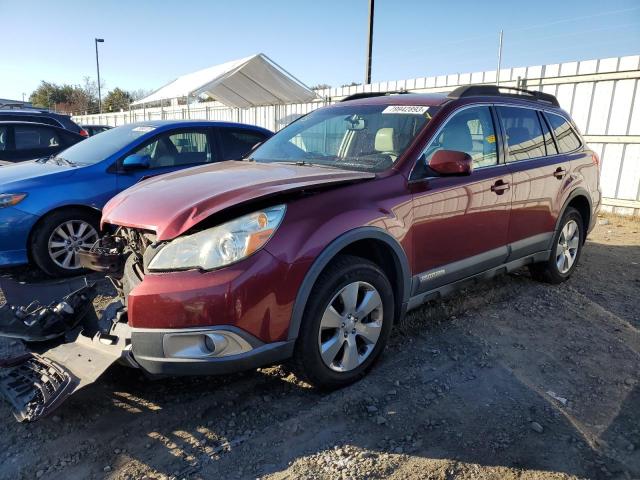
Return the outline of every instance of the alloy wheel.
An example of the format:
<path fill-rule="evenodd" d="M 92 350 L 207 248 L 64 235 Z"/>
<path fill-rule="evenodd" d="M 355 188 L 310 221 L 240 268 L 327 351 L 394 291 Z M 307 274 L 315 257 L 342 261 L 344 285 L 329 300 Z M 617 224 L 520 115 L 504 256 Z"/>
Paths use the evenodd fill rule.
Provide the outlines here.
<path fill-rule="evenodd" d="M 321 320 L 318 335 L 318 344 L 324 365 L 337 372 L 345 372 L 353 370 L 362 364 L 369 356 L 376 346 L 382 330 L 383 322 L 383 306 L 381 297 L 377 290 L 369 283 L 357 281 L 344 286 L 331 300 L 325 310 Z"/>
<path fill-rule="evenodd" d="M 559 237 L 556 252 L 556 263 L 558 270 L 561 274 L 566 274 L 572 267 L 577 257 L 580 239 L 580 234 L 578 225 L 575 220 L 570 220 L 564 226 Z"/>
<path fill-rule="evenodd" d="M 50 257 L 57 266 L 68 270 L 72 270 L 80 268 L 79 259 L 77 253 L 82 249 L 90 249 L 98 239 L 98 234 L 94 227 L 85 221 L 79 220 L 70 220 L 63 223 L 56 228 L 51 235 L 48 242 L 48 249 Z"/>

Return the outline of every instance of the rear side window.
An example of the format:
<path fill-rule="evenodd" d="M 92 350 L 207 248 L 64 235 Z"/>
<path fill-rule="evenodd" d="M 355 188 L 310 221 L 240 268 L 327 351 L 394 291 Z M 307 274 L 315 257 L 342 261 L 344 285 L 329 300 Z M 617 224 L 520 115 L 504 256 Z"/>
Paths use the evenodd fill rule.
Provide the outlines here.
<path fill-rule="evenodd" d="M 234 159 L 242 159 L 256 144 L 265 140 L 266 136 L 260 132 L 247 130 L 228 128 L 218 128 L 220 136 L 222 153 L 225 160 Z"/>
<path fill-rule="evenodd" d="M 507 149 L 507 161 L 511 162 L 531 159 L 546 156 L 545 141 L 537 112 L 532 109 L 513 107 L 498 107 L 501 124 L 506 137 Z"/>
<path fill-rule="evenodd" d="M 581 141 L 569 122 L 562 116 L 546 112 L 546 118 L 548 119 L 556 139 L 560 153 L 568 153 L 576 150 L 581 146 Z"/>
<path fill-rule="evenodd" d="M 16 150 L 44 149 L 60 147 L 60 140 L 56 132 L 51 128 L 36 126 L 16 125 L 14 128 L 14 132 L 15 146 Z"/>

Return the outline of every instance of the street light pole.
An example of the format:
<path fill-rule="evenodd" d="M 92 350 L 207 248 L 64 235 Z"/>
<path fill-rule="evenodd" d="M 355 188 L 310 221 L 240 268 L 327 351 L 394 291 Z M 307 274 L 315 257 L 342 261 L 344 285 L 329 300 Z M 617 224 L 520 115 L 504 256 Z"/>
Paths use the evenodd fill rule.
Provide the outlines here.
<path fill-rule="evenodd" d="M 372 53 L 373 29 L 374 15 L 374 0 L 369 0 L 368 32 L 367 57 L 366 63 L 365 80 L 365 84 L 370 84 L 371 82 Z"/>
<path fill-rule="evenodd" d="M 99 65 L 98 48 L 98 43 L 104 43 L 104 39 L 100 38 L 95 38 L 95 50 L 96 54 L 97 76 L 98 87 L 99 105 L 99 113 L 102 113 L 101 92 L 100 75 Z"/>

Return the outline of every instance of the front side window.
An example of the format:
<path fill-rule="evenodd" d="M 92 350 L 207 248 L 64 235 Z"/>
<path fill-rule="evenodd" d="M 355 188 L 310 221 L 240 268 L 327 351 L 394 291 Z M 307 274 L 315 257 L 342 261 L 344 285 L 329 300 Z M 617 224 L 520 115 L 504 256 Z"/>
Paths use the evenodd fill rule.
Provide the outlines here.
<path fill-rule="evenodd" d="M 14 132 L 15 146 L 16 150 L 24 150 L 56 148 L 56 147 L 60 146 L 60 141 L 55 131 L 49 128 L 36 126 L 20 125 L 14 126 Z"/>
<path fill-rule="evenodd" d="M 580 139 L 573 129 L 568 121 L 562 116 L 546 112 L 546 117 L 549 121 L 557 142 L 560 153 L 567 153 L 575 151 L 580 147 L 581 143 Z"/>
<path fill-rule="evenodd" d="M 533 109 L 513 107 L 497 107 L 502 127 L 506 137 L 507 147 L 507 161 L 511 162 L 531 159 L 546 156 L 545 143 L 539 118 L 537 112 Z"/>
<path fill-rule="evenodd" d="M 277 162 L 324 165 L 341 169 L 376 172 L 381 172 L 390 168 L 405 151 L 437 111 L 438 107 L 397 105 L 351 105 L 345 104 L 315 111 L 293 123 L 268 140 L 253 152 L 251 159 L 260 162 Z"/>
<path fill-rule="evenodd" d="M 497 154 L 496 137 L 491 113 L 488 106 L 479 106 L 462 110 L 451 117 L 442 129 L 431 142 L 425 151 L 424 160 L 427 166 L 434 154 L 440 150 L 449 150 L 467 153 L 473 160 L 474 168 L 481 168 L 497 164 Z"/>
<path fill-rule="evenodd" d="M 188 165 L 206 163 L 213 161 L 213 157 L 212 152 L 207 134 L 202 132 L 180 132 L 182 133 L 165 134 L 160 136 L 154 141 L 141 148 L 134 152 L 135 154 L 148 157 L 149 161 L 149 168 L 162 168 Z"/>

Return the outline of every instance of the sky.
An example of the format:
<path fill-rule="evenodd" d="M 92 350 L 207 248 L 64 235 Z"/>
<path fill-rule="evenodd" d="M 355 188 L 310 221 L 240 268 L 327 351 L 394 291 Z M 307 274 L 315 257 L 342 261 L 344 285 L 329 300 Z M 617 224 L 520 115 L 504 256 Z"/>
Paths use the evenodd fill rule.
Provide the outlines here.
<path fill-rule="evenodd" d="M 325 83 L 333 86 L 364 81 L 368 0 L 189 0 L 174 1 L 118 0 L 96 2 L 20 0 L 0 0 L 0 46 L 0 98 L 21 99 L 24 92 L 27 98 L 42 80 L 58 83 L 81 84 L 85 76 L 96 78 L 94 37 L 105 38 L 100 47 L 100 72 L 107 91 L 117 87 L 129 90 L 155 89 L 185 73 L 257 53 L 264 53 L 309 86 Z M 372 81 L 381 81 L 496 69 L 498 32 L 504 29 L 503 68 L 587 59 L 640 54 L 640 2 L 636 0 L 582 0 L 488 1 L 376 0 L 374 31 Z"/>

